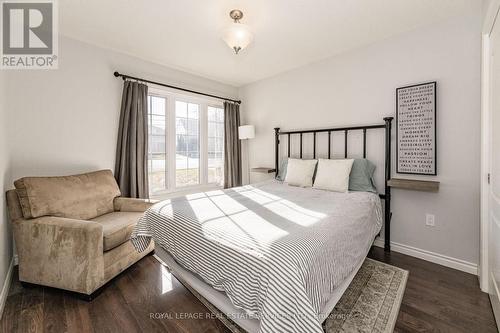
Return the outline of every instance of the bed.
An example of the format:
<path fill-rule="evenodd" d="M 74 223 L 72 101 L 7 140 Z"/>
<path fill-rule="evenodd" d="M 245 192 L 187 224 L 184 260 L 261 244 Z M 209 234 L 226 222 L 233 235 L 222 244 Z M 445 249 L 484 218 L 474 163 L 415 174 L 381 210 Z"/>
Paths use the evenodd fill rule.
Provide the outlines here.
<path fill-rule="evenodd" d="M 151 240 L 155 241 L 157 255 L 179 279 L 191 287 L 248 332 L 322 332 L 322 322 L 333 309 L 361 266 L 376 236 L 380 231 L 385 217 L 386 236 L 390 217 L 390 190 L 383 195 L 365 192 L 340 193 L 315 189 L 289 186 L 277 180 L 269 181 L 230 189 L 199 193 L 160 202 L 149 209 L 138 223 L 132 235 L 132 241 L 138 250 L 147 247 Z M 366 154 L 366 130 L 381 128 L 386 129 L 385 172 L 390 176 L 390 117 L 384 125 L 326 129 L 307 131 L 338 131 L 363 130 L 364 154 Z M 279 150 L 280 135 L 299 135 L 302 154 L 302 131 L 281 132 L 276 128 L 276 150 Z M 382 210 L 381 198 L 386 201 Z"/>

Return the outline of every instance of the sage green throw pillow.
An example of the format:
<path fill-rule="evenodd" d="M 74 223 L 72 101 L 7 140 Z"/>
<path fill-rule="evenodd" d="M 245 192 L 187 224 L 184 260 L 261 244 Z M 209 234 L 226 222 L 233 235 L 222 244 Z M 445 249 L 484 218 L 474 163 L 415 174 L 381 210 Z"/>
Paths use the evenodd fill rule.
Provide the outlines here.
<path fill-rule="evenodd" d="M 287 170 L 288 162 L 288 158 L 282 158 L 280 162 L 278 173 L 276 177 L 277 180 L 281 181 L 285 181 Z"/>
<path fill-rule="evenodd" d="M 376 167 L 373 163 L 366 159 L 355 159 L 352 167 L 349 179 L 349 191 L 360 191 L 378 193 L 374 183 L 373 178 L 374 172 Z"/>

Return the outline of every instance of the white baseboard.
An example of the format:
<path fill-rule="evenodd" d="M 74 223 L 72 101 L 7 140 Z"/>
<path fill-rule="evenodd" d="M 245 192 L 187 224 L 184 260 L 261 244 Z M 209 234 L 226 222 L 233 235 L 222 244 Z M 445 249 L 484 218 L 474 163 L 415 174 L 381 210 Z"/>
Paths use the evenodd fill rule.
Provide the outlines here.
<path fill-rule="evenodd" d="M 3 313 L 6 302 L 8 295 L 13 273 L 14 265 L 14 258 L 12 258 L 5 279 L 1 292 L 0 297 L 0 320 L 2 317 Z"/>
<path fill-rule="evenodd" d="M 421 249 L 407 245 L 394 242 L 391 242 L 391 251 L 397 252 L 414 257 L 438 264 L 472 274 L 478 275 L 478 268 L 477 264 L 472 263 L 459 259 L 447 256 L 433 252 Z M 377 238 L 374 243 L 375 246 L 384 248 L 384 239 Z"/>

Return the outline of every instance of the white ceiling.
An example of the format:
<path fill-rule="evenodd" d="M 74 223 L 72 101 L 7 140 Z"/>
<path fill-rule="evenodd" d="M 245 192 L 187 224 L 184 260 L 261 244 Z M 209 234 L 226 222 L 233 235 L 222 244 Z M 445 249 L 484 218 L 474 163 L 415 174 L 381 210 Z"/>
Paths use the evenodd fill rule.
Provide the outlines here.
<path fill-rule="evenodd" d="M 457 15 L 470 10 L 477 10 L 479 0 L 250 0 L 243 1 L 216 0 L 59 0 L 60 34 L 96 45 L 116 50 L 154 62 L 236 86 L 240 86 L 367 44 Z M 221 32 L 231 21 L 228 14 L 230 9 L 241 9 L 244 13 L 243 23 L 248 24 L 255 34 L 254 43 L 237 55 L 221 40 Z"/>

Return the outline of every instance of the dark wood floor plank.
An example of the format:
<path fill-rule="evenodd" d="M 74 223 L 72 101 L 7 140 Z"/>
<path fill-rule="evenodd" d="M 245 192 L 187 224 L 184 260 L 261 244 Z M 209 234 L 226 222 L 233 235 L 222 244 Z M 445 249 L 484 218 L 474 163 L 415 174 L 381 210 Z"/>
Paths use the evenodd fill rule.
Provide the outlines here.
<path fill-rule="evenodd" d="M 395 332 L 434 332 L 447 333 L 445 332 L 454 333 L 464 333 L 468 332 L 466 329 L 458 328 L 451 323 L 444 322 L 414 308 L 405 304 L 402 304 L 400 310 L 397 323 L 395 328 Z"/>
<path fill-rule="evenodd" d="M 143 260 L 131 268 L 128 273 L 117 279 L 116 284 L 124 299 L 130 307 L 136 319 L 144 332 L 162 332 L 167 331 L 168 327 L 164 323 L 164 321 L 155 317 L 155 311 L 154 307 L 155 299 L 161 294 L 158 292 L 159 276 L 159 266 L 148 260 Z"/>
<path fill-rule="evenodd" d="M 1 322 L 0 323 L 1 332 L 21 332 L 21 317 L 20 315 L 22 306 L 22 302 L 23 294 L 14 294 L 9 296 L 6 302 Z"/>
<path fill-rule="evenodd" d="M 21 331 L 26 333 L 30 332 L 43 332 L 44 298 L 43 300 L 44 288 L 42 287 L 37 287 L 35 286 L 33 287 L 26 288 L 22 295 L 22 303 L 20 315 L 21 317 Z"/>
<path fill-rule="evenodd" d="M 94 332 L 93 325 L 89 312 L 89 308 L 92 304 L 81 300 L 72 296 L 73 295 L 67 294 L 63 299 L 63 305 L 62 305 L 66 321 L 68 332 Z M 58 306 L 58 309 L 61 310 L 61 306 Z"/>
<path fill-rule="evenodd" d="M 7 300 L 0 326 L 2 332 L 153 332 L 186 333 L 196 332 L 209 333 L 229 333 L 228 329 L 218 320 L 213 317 L 208 309 L 200 302 L 163 266 L 152 256 L 147 256 L 109 283 L 101 294 L 91 302 L 85 302 L 66 292 L 43 287 L 25 288 L 20 286 L 16 272 Z M 448 268 L 394 252 L 388 254 L 378 248 L 372 248 L 368 257 L 411 271 L 394 332 L 458 332 L 497 332 L 496 326 L 488 296 L 480 291 L 476 276 Z"/>
<path fill-rule="evenodd" d="M 89 308 L 91 320 L 95 321 L 94 328 L 95 332 L 140 332 L 142 331 L 129 306 L 125 301 L 115 283 L 112 283 L 94 300 Z"/>
<path fill-rule="evenodd" d="M 486 328 L 491 322 L 487 322 L 486 324 L 478 323 L 479 318 L 473 314 L 468 313 L 465 309 L 459 306 L 455 307 L 447 301 L 442 298 L 438 298 L 428 294 L 428 291 L 422 290 L 418 291 L 407 288 L 405 295 L 405 299 L 404 304 L 410 306 L 414 309 L 418 309 L 421 313 L 426 315 L 436 321 L 440 321 L 449 322 L 450 324 L 458 329 L 464 329 L 470 332 L 475 330 L 478 326 Z"/>
<path fill-rule="evenodd" d="M 462 290 L 458 294 L 455 289 L 451 288 L 423 280 L 423 279 L 412 277 L 411 283 L 407 289 L 408 294 L 405 300 L 410 301 L 410 296 L 413 292 L 416 297 L 423 298 L 429 302 L 439 303 L 443 309 L 450 308 L 457 309 L 457 313 L 466 312 L 460 315 L 462 318 L 473 316 L 473 318 L 490 325 L 494 325 L 494 321 L 490 313 L 482 309 L 490 307 L 490 301 L 488 296 L 480 291 L 472 293 Z M 422 290 L 429 290 L 429 293 L 422 293 Z M 424 302 L 417 302 L 423 305 Z M 479 290 L 479 286 L 477 286 L 477 290 Z M 456 306 L 457 302 L 460 306 Z"/>
<path fill-rule="evenodd" d="M 43 321 L 44 333 L 56 333 L 67 332 L 67 326 L 65 312 L 60 310 L 60 304 L 64 304 L 64 291 L 53 289 L 48 288 L 44 290 L 43 301 L 44 299 Z"/>

